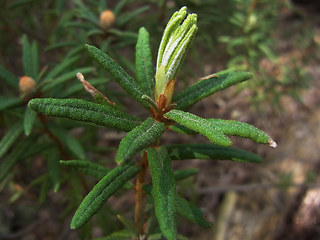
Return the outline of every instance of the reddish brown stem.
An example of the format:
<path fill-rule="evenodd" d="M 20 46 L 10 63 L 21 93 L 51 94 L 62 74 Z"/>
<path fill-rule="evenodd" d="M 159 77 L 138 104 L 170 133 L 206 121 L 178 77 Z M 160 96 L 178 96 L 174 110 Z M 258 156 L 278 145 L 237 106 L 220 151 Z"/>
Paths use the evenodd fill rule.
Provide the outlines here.
<path fill-rule="evenodd" d="M 145 182 L 145 178 L 147 169 L 148 167 L 147 154 L 148 153 L 144 152 L 142 159 L 140 163 L 142 169 L 138 175 L 137 177 L 135 189 L 136 190 L 135 195 L 135 209 L 134 218 L 135 224 L 141 236 L 144 233 L 143 224 L 142 212 L 144 203 L 144 199 L 145 195 L 144 191 L 142 187 Z"/>

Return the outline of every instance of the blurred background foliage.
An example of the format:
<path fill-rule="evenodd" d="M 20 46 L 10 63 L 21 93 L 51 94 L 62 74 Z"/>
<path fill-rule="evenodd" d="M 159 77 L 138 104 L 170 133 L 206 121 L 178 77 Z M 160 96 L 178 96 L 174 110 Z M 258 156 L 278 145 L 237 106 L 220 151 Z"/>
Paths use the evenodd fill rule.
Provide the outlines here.
<path fill-rule="evenodd" d="M 130 105 L 130 100 L 122 98 L 123 93 L 111 83 L 109 77 L 90 60 L 83 47 L 85 43 L 97 46 L 119 62 L 130 73 L 134 74 L 134 51 L 138 30 L 142 25 L 149 31 L 153 59 L 155 63 L 158 47 L 165 24 L 172 13 L 183 6 L 187 6 L 190 11 L 198 14 L 198 22 L 199 30 L 181 71 L 178 76 L 179 82 L 178 88 L 183 88 L 196 80 L 195 76 L 205 76 L 227 68 L 247 70 L 253 73 L 254 79 L 242 84 L 233 93 L 247 92 L 246 104 L 263 114 L 267 108 L 279 113 L 287 107 L 283 99 L 289 96 L 299 103 L 302 102 L 300 95 L 314 83 L 309 66 L 319 61 L 320 34 L 314 23 L 318 21 L 319 7 L 316 2 L 308 1 L 308 6 L 300 1 L 280 0 L 140 0 L 136 1 L 130 0 L 111 1 L 101 0 L 2 0 L 0 11 L 0 78 L 1 82 L 0 95 L 0 159 L 0 189 L 1 193 L 0 222 L 0 238 L 7 237 L 22 229 L 38 214 L 39 208 L 37 200 L 43 207 L 49 195 L 50 203 L 59 201 L 58 207 L 64 219 L 69 222 L 70 213 L 79 205 L 84 193 L 88 191 L 95 180 L 59 166 L 58 160 L 79 159 L 93 160 L 108 165 L 113 165 L 113 152 L 120 138 L 117 132 L 108 133 L 107 143 L 102 130 L 89 124 L 85 128 L 75 122 L 62 119 L 52 119 L 37 115 L 26 107 L 27 101 L 34 97 L 80 98 L 93 100 L 74 75 L 80 71 L 92 85 L 111 99 L 130 111 L 139 113 L 140 109 Z M 102 230 L 95 234 L 90 222 L 82 231 L 80 239 L 90 239 L 92 235 L 105 235 L 120 228 L 122 222 L 116 216 L 116 211 L 105 205 L 105 211 L 100 211 L 96 221 Z M 196 190 L 192 188 L 190 199 L 197 200 Z M 116 208 L 123 204 L 127 198 L 120 198 Z M 288 177 L 283 185 L 290 186 L 291 174 Z M 186 182 L 179 187 L 184 191 L 190 183 Z M 30 212 L 26 212 L 22 206 L 29 206 Z M 104 224 L 111 220 L 116 223 L 111 225 Z M 65 230 L 61 235 L 69 236 Z M 129 205 L 121 207 L 130 210 Z M 52 190 L 56 195 L 52 197 Z M 53 227 L 57 227 L 53 221 Z"/>

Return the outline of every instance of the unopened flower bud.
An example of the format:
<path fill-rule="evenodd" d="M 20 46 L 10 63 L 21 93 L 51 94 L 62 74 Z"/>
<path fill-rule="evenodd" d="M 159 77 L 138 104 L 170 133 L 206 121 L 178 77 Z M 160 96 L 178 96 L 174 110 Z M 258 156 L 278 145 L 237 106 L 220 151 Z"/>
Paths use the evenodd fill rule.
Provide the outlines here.
<path fill-rule="evenodd" d="M 29 94 L 33 92 L 34 92 L 36 85 L 36 83 L 34 79 L 28 76 L 24 76 L 20 78 L 19 85 L 20 92 L 24 94 Z"/>
<path fill-rule="evenodd" d="M 115 16 L 113 12 L 109 10 L 107 10 L 103 11 L 100 15 L 100 27 L 105 31 L 107 31 L 112 25 L 113 27 L 113 25 L 115 21 Z"/>

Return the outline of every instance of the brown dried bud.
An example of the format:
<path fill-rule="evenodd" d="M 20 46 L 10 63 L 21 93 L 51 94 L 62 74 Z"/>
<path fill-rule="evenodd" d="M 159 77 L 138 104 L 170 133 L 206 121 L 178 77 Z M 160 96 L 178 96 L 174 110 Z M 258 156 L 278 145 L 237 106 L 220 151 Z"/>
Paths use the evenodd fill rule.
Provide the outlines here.
<path fill-rule="evenodd" d="M 24 76 L 20 78 L 19 85 L 20 92 L 24 94 L 28 94 L 32 93 L 35 89 L 36 85 L 36 83 L 34 79 L 28 76 Z"/>
<path fill-rule="evenodd" d="M 112 11 L 108 10 L 103 11 L 100 15 L 100 25 L 103 30 L 106 31 L 114 24 L 115 20 L 115 16 Z"/>

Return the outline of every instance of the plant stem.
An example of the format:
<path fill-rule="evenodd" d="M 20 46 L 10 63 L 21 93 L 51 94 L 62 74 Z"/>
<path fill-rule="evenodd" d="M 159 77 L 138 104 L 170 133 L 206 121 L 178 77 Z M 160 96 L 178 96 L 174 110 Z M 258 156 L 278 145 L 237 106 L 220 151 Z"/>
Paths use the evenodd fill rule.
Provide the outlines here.
<path fill-rule="evenodd" d="M 142 158 L 140 163 L 142 168 L 142 169 L 138 175 L 137 178 L 135 189 L 136 190 L 135 195 L 135 208 L 134 219 L 136 227 L 140 234 L 141 235 L 143 235 L 144 231 L 143 226 L 142 212 L 144 203 L 144 199 L 145 195 L 144 191 L 142 187 L 145 181 L 145 177 L 148 166 L 147 155 L 146 151 L 145 151 Z"/>

